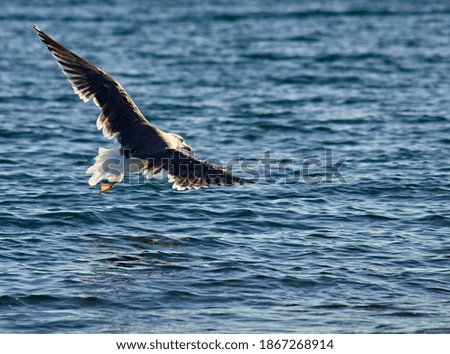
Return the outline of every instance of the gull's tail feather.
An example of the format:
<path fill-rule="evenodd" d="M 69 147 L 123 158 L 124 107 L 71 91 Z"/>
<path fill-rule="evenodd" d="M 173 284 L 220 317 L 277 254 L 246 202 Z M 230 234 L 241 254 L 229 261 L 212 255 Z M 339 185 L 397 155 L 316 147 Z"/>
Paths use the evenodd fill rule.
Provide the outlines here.
<path fill-rule="evenodd" d="M 116 147 L 109 149 L 100 147 L 98 151 L 98 154 L 95 158 L 95 163 L 87 169 L 86 173 L 92 175 L 89 180 L 89 185 L 93 186 L 97 184 L 102 180 L 106 180 L 110 183 L 121 183 L 126 175 L 132 172 L 139 172 L 149 180 L 162 170 L 162 166 L 152 163 L 152 160 L 145 160 L 124 156 L 122 148 Z"/>
<path fill-rule="evenodd" d="M 95 162 L 92 166 L 87 169 L 86 174 L 92 174 L 89 180 L 89 185 L 93 186 L 97 184 L 103 180 L 107 180 L 111 183 L 112 182 L 122 182 L 124 175 L 124 159 L 120 151 L 120 147 L 117 147 L 110 149 L 99 147 L 98 154 L 95 158 Z"/>

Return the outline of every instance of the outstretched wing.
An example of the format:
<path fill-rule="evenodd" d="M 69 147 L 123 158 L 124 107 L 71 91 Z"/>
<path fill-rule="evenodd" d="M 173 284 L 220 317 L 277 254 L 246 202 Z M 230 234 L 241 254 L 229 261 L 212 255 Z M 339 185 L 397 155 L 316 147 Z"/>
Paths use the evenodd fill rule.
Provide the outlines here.
<path fill-rule="evenodd" d="M 211 185 L 223 185 L 227 186 L 234 185 L 241 185 L 245 183 L 253 183 L 252 181 L 236 177 L 224 169 L 212 165 L 204 161 L 202 161 L 180 150 L 170 150 L 168 155 L 163 158 L 162 167 L 168 172 L 169 182 L 173 182 L 173 189 L 181 190 L 190 189 L 199 189 L 203 187 L 207 188 Z"/>
<path fill-rule="evenodd" d="M 37 27 L 32 25 L 57 61 L 63 72 L 68 78 L 72 85 L 74 90 L 83 101 L 87 102 L 92 99 L 102 111 L 97 121 L 97 126 L 108 139 L 117 138 L 122 147 L 133 151 L 142 150 L 140 151 L 158 150 L 159 145 L 165 145 L 160 136 L 161 132 L 147 121 L 121 85 L 108 74 L 70 51 L 55 41 Z M 150 150 L 147 146 L 150 142 L 155 145 Z"/>

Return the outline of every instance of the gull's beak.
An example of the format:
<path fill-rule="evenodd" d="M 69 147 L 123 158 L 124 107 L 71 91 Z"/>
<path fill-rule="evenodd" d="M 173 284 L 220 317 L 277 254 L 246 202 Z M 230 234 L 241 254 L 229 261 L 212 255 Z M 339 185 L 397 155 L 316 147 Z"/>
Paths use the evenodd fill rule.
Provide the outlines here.
<path fill-rule="evenodd" d="M 184 143 L 182 146 L 182 148 L 190 152 L 194 151 L 192 150 L 194 149 L 190 146 Z"/>

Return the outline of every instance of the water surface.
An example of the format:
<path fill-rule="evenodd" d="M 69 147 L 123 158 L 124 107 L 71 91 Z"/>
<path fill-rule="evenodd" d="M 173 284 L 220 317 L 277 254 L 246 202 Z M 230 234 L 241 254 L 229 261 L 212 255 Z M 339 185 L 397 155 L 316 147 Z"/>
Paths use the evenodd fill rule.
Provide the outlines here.
<path fill-rule="evenodd" d="M 0 80 L 0 177 L 0 329 L 1 333 L 219 332 L 448 333 L 450 329 L 449 159 L 450 139 L 449 83 L 450 61 L 450 5 L 444 1 L 254 1 L 58 1 L 21 1 L 0 4 Z M 121 185 L 105 195 L 88 186 L 85 172 L 100 146 L 109 146 L 95 126 L 97 107 L 82 104 L 29 24 L 33 23 L 79 54 L 116 77 L 150 121 L 162 129 L 182 134 L 200 158 L 226 159 L 261 159 L 269 149 L 273 158 L 291 161 L 285 174 L 273 170 L 274 183 L 188 192 L 174 192 L 168 184 Z M 333 150 L 333 160 L 348 158 L 340 170 L 348 183 L 283 183 L 288 173 L 298 173 L 305 158 L 324 159 L 325 149 Z M 323 177 L 324 170 L 316 168 L 316 176 Z"/>

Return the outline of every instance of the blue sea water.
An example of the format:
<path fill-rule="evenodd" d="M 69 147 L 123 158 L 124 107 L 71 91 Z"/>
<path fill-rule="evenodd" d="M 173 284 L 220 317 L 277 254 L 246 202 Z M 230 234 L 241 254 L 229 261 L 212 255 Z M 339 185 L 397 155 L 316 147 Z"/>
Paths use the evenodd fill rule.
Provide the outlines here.
<path fill-rule="evenodd" d="M 1 1 L 0 6 L 0 152 L 0 333 L 186 333 L 195 332 L 450 333 L 450 103 L 450 3 L 446 1 L 337 1 L 255 0 L 77 1 Z M 184 192 L 173 191 L 168 183 L 125 184 L 103 195 L 88 185 L 86 171 L 100 147 L 110 145 L 96 128 L 97 106 L 81 102 L 44 46 L 29 25 L 33 23 L 78 54 L 109 72 L 121 83 L 150 122 L 164 130 L 180 133 L 202 159 L 261 159 L 268 150 L 273 159 L 288 161 L 284 173 L 274 166 L 270 183 Z M 288 179 L 301 173 L 303 162 L 313 158 L 326 164 L 325 149 L 333 152 L 333 162 L 347 158 L 339 170 L 345 180 L 326 180 L 323 167 L 315 166 L 313 177 L 320 183 Z"/>

